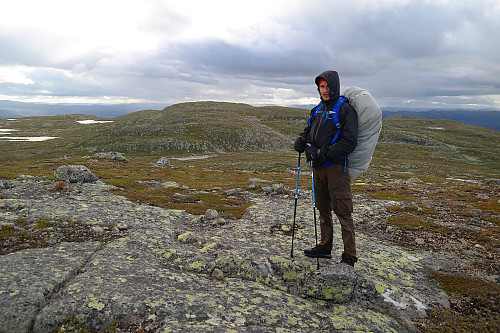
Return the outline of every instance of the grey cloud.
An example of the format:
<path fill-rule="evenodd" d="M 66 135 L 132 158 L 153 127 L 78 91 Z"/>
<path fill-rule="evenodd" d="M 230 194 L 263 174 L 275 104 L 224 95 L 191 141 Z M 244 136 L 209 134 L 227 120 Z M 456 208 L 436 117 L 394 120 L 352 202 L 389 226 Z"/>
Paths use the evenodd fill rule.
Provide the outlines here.
<path fill-rule="evenodd" d="M 66 40 L 39 31 L 27 30 L 0 33 L 0 44 L 5 52 L 0 53 L 0 65 L 19 63 L 34 67 L 34 72 L 27 74 L 36 84 L 30 85 L 4 83 L 0 85 L 3 94 L 51 94 L 57 96 L 125 96 L 144 99 L 178 101 L 188 98 L 218 99 L 271 98 L 273 88 L 289 89 L 297 97 L 317 97 L 313 77 L 325 69 L 339 70 L 342 86 L 357 85 L 369 89 L 374 95 L 387 100 L 421 99 L 425 103 L 433 100 L 444 101 L 454 96 L 496 95 L 500 89 L 500 66 L 497 59 L 500 52 L 500 21 L 495 14 L 492 0 L 441 3 L 426 1 L 393 3 L 365 1 L 354 2 L 334 1 L 292 3 L 272 17 L 273 22 L 257 22 L 251 28 L 253 35 L 244 37 L 249 40 L 234 42 L 216 36 L 200 41 L 174 39 L 191 25 L 188 13 L 179 13 L 158 0 L 149 19 L 141 24 L 140 28 L 156 36 L 158 48 L 149 52 L 137 53 L 132 56 L 106 53 L 104 49 L 96 49 L 60 62 L 54 56 Z"/>
<path fill-rule="evenodd" d="M 220 40 L 211 40 L 202 42 L 195 44 L 180 44 L 169 50 L 168 51 L 168 56 L 175 57 L 194 72 L 203 73 L 213 73 L 249 78 L 255 77 L 268 78 L 302 74 L 310 72 L 315 55 L 306 50 L 302 50 L 297 52 L 290 52 L 286 50 L 267 50 L 257 49 L 251 46 L 232 45 Z"/>

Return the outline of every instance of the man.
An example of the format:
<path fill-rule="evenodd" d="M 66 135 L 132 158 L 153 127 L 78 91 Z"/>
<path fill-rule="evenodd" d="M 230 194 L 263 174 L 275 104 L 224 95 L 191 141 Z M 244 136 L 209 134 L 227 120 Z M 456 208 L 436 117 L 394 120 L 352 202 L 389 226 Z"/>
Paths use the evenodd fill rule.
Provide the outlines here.
<path fill-rule="evenodd" d="M 353 207 L 350 180 L 347 165 L 347 155 L 353 151 L 357 144 L 358 132 L 357 113 L 348 102 L 343 103 L 339 111 L 340 128 L 337 127 L 330 114 L 322 111 L 332 111 L 340 95 L 340 81 L 337 71 L 325 71 L 316 77 L 315 81 L 322 101 L 319 106 L 312 109 L 308 124 L 304 131 L 295 142 L 294 149 L 300 153 L 305 152 L 308 161 L 312 163 L 314 179 L 314 189 L 316 204 L 320 217 L 321 239 L 317 246 L 304 251 L 306 256 L 313 257 L 332 258 L 331 253 L 333 246 L 333 227 L 332 210 L 339 219 L 344 247 L 341 262 L 354 266 L 357 260 L 354 225 L 352 217 Z M 340 132 L 335 140 L 338 130 Z"/>

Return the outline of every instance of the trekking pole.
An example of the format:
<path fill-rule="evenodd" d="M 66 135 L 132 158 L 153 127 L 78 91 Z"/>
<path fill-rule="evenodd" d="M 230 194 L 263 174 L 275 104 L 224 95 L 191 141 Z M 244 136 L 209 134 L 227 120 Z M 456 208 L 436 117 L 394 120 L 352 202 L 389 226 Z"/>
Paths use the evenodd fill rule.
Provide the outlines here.
<path fill-rule="evenodd" d="M 314 182 L 313 170 L 312 161 L 311 164 L 311 172 L 312 192 L 312 198 L 313 204 L 314 220 L 315 238 L 315 242 L 316 250 L 318 245 L 318 244 L 316 220 L 316 214 L 315 201 Z M 319 257 L 317 257 L 317 267 L 318 271 L 320 269 L 319 262 Z"/>
<path fill-rule="evenodd" d="M 292 230 L 292 238 L 291 255 L 290 253 L 291 258 L 293 258 L 294 240 L 295 231 L 296 213 L 297 209 L 298 193 L 299 181 L 300 171 L 300 167 L 301 153 L 299 153 L 298 159 L 297 174 L 297 178 L 295 195 L 294 212 Z"/>

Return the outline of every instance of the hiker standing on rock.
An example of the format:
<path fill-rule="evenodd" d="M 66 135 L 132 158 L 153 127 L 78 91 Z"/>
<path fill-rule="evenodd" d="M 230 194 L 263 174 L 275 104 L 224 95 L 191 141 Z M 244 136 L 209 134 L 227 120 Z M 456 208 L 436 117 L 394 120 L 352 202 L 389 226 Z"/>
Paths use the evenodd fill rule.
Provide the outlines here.
<path fill-rule="evenodd" d="M 308 125 L 296 140 L 294 146 L 295 150 L 300 153 L 305 151 L 308 162 L 312 163 L 314 183 L 315 204 L 320 214 L 320 221 L 321 239 L 317 246 L 304 251 L 306 256 L 316 258 L 332 258 L 331 253 L 333 246 L 333 226 L 332 209 L 340 222 L 344 249 L 341 261 L 352 266 L 357 261 L 354 224 L 352 216 L 353 208 L 349 171 L 347 167 L 347 156 L 356 148 L 358 136 L 358 120 L 357 113 L 345 99 L 339 108 L 336 104 L 340 97 L 340 80 L 337 71 L 326 71 L 314 78 L 320 95 L 321 101 L 319 105 L 311 110 Z M 338 109 L 338 117 L 333 116 L 331 111 Z M 334 124 L 337 117 L 339 124 Z"/>

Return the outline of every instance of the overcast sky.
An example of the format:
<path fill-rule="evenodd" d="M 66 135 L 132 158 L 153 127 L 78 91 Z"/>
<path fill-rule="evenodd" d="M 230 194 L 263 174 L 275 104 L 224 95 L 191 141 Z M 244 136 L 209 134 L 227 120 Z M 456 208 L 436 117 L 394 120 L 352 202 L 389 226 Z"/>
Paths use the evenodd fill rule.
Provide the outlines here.
<path fill-rule="evenodd" d="M 326 69 L 338 70 L 341 80 L 342 89 L 354 85 L 368 89 L 382 106 L 429 107 L 500 107 L 500 0 L 297 0 L 248 0 L 244 1 L 190 0 L 169 1 L 153 0 L 2 0 L 0 14 L 0 98 L 28 102 L 86 102 L 91 103 L 156 102 L 170 104 L 188 101 L 212 100 L 263 105 L 316 104 L 319 98 L 313 78 Z"/>

